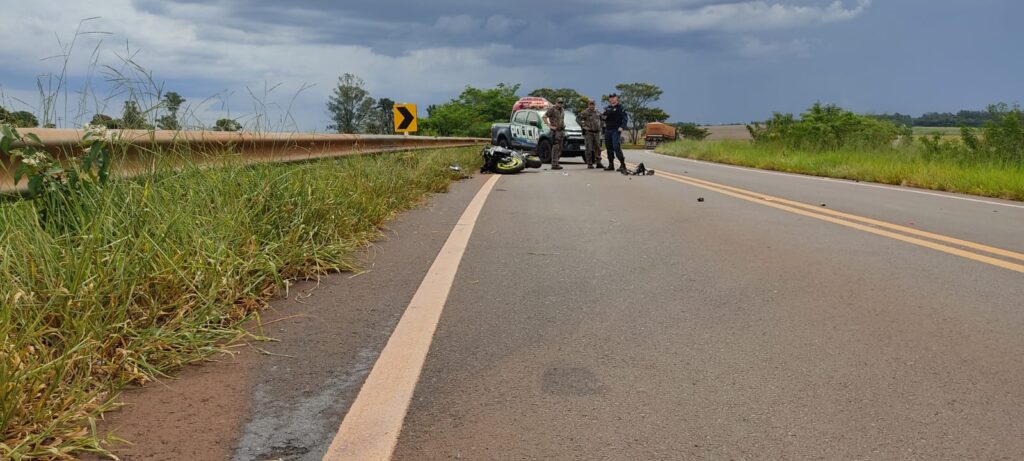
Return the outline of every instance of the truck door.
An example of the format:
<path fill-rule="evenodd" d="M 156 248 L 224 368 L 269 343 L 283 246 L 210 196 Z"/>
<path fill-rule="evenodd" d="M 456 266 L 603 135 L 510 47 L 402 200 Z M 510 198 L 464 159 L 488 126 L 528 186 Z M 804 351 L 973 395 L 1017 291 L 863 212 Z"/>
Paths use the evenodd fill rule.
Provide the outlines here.
<path fill-rule="evenodd" d="M 510 129 L 513 145 L 523 145 L 527 142 L 525 130 L 527 121 L 526 111 L 517 111 L 514 115 L 510 124 Z"/>

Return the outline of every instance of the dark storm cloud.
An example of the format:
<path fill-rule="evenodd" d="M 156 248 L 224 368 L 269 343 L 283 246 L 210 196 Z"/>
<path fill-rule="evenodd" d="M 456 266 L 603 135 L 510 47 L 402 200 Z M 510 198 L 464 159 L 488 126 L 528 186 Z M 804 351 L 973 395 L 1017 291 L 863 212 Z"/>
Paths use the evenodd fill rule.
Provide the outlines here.
<path fill-rule="evenodd" d="M 850 0 L 843 2 L 660 0 L 638 2 L 569 0 L 565 1 L 526 0 L 513 2 L 483 2 L 475 0 L 449 0 L 425 2 L 410 2 L 403 0 L 382 0 L 367 2 L 338 2 L 322 0 L 304 0 L 284 2 L 266 0 L 236 1 L 223 0 L 213 3 L 227 11 L 222 21 L 257 35 L 266 25 L 301 27 L 313 40 L 324 43 L 366 46 L 381 54 L 400 55 L 411 50 L 438 47 L 482 46 L 494 43 L 529 50 L 560 48 L 565 49 L 598 44 L 662 48 L 685 46 L 695 49 L 714 49 L 729 40 L 720 33 L 724 30 L 749 30 L 795 28 L 856 17 L 869 4 L 869 0 Z M 137 8 L 159 14 L 167 11 L 169 3 L 207 5 L 212 2 L 193 0 L 136 0 Z M 669 21 L 682 24 L 675 30 Z"/>
<path fill-rule="evenodd" d="M 676 120 L 704 122 L 745 122 L 766 117 L 773 111 L 799 112 L 815 101 L 834 102 L 856 111 L 916 113 L 982 107 L 995 101 L 1024 102 L 1018 81 L 1024 66 L 1015 56 L 1019 18 L 1024 14 L 1024 2 L 1005 0 L 970 2 L 835 0 L 755 0 L 733 1 L 679 0 L 531 0 L 498 2 L 479 0 L 274 1 L 264 0 L 93 0 L 89 2 L 22 2 L 1 0 L 0 42 L 18 45 L 0 48 L 0 100 L 29 102 L 7 105 L 31 109 L 38 97 L 34 76 L 62 70 L 59 61 L 39 59 L 59 52 L 54 33 L 65 39 L 83 17 L 104 16 L 89 25 L 112 35 L 84 37 L 69 66 L 73 79 L 85 77 L 93 47 L 99 47 L 102 65 L 118 65 L 128 49 L 142 65 L 192 102 L 221 94 L 225 104 L 206 107 L 201 114 L 208 121 L 254 107 L 252 94 L 265 87 L 275 88 L 279 104 L 290 108 L 301 129 L 322 128 L 327 125 L 324 104 L 339 74 L 350 72 L 364 78 L 371 95 L 427 105 L 449 100 L 467 86 L 488 87 L 501 82 L 522 83 L 521 95 L 539 87 L 570 87 L 595 97 L 608 92 L 618 83 L 640 81 L 658 84 L 666 91 L 659 103 Z"/>

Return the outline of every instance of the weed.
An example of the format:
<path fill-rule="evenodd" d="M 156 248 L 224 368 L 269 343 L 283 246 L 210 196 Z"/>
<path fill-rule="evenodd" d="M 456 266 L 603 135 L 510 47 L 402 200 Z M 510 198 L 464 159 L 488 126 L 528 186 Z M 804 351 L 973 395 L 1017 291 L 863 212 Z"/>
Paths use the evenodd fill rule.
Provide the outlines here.
<path fill-rule="evenodd" d="M 185 364 L 204 359 L 244 333 L 238 324 L 266 303 L 288 280 L 314 278 L 326 273 L 355 269 L 353 251 L 378 237 L 380 226 L 400 211 L 418 204 L 427 194 L 444 191 L 456 177 L 446 166 L 458 162 L 470 169 L 479 162 L 476 147 L 375 155 L 287 165 L 244 165 L 237 156 L 226 154 L 216 169 L 183 162 L 186 152 L 166 152 L 154 157 L 157 174 L 130 179 L 111 179 L 106 185 L 74 196 L 75 206 L 66 208 L 75 227 L 45 226 L 39 211 L 49 205 L 36 199 L 0 202 L 0 395 L 0 458 L 64 457 L 83 451 L 103 452 L 102 439 L 91 427 L 96 417 L 113 406 L 112 397 L 127 384 L 147 382 Z"/>

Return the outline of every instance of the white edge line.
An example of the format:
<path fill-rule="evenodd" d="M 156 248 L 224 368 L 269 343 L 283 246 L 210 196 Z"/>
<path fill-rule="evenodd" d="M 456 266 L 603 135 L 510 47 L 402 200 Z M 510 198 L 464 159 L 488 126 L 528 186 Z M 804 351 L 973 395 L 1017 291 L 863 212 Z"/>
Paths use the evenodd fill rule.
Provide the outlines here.
<path fill-rule="evenodd" d="M 345 416 L 322 460 L 329 461 L 369 460 L 382 461 L 389 460 L 397 444 L 405 418 L 438 324 L 466 248 L 484 204 L 501 175 L 493 175 L 480 189 L 468 205 L 449 235 L 407 307 Z"/>
<path fill-rule="evenodd" d="M 719 163 L 673 156 L 659 153 L 646 149 L 645 152 L 675 160 L 687 161 L 700 164 L 753 172 L 798 178 L 867 187 L 919 194 L 1000 206 L 1024 209 L 1024 205 L 998 202 L 987 200 L 964 197 L 942 193 L 919 190 L 902 187 L 864 182 L 859 182 L 847 179 L 824 177 L 794 173 L 774 171 Z"/>

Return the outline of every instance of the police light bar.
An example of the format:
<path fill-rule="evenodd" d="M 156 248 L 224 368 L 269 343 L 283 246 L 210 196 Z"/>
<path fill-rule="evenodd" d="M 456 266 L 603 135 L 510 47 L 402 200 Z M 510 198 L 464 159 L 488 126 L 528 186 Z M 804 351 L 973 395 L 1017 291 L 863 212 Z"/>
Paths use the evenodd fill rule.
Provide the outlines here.
<path fill-rule="evenodd" d="M 541 97 L 522 97 L 514 104 L 512 110 L 515 111 L 523 109 L 545 109 L 553 105 L 552 103 L 545 98 Z"/>

